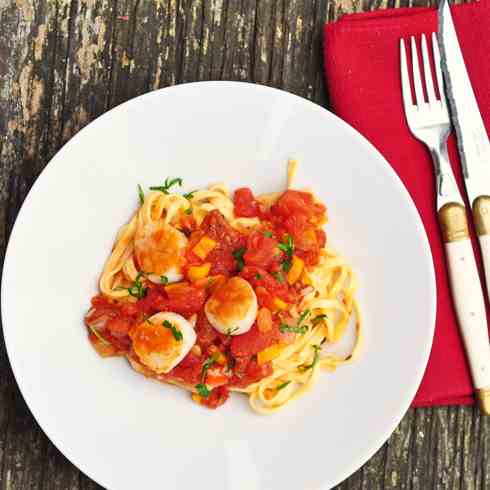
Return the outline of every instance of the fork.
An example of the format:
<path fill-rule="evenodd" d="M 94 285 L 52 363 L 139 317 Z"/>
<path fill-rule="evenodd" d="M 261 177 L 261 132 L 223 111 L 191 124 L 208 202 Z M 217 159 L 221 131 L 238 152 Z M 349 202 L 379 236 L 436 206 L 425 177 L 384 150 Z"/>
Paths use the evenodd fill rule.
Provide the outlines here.
<path fill-rule="evenodd" d="M 431 154 L 436 178 L 437 208 L 438 219 L 445 248 L 452 294 L 459 325 L 463 338 L 472 374 L 473 382 L 476 389 L 487 388 L 490 367 L 487 354 L 488 344 L 487 323 L 484 299 L 468 228 L 465 205 L 460 193 L 448 158 L 447 141 L 451 129 L 450 120 L 444 93 L 443 77 L 440 66 L 440 55 L 435 32 L 432 36 L 433 55 L 439 99 L 436 94 L 433 81 L 426 36 L 422 35 L 421 41 L 423 68 L 427 101 L 425 100 L 415 37 L 411 37 L 412 68 L 416 103 L 413 102 L 405 44 L 402 38 L 400 42 L 400 51 L 402 94 L 408 126 L 413 135 L 427 146 Z"/>

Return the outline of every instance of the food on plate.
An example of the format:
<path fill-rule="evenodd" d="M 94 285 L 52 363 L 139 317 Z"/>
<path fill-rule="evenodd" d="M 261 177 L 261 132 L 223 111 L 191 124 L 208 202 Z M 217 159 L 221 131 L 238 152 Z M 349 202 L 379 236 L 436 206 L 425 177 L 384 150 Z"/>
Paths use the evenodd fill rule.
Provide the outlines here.
<path fill-rule="evenodd" d="M 181 178 L 167 178 L 161 186 L 151 187 L 147 194 L 138 186 L 140 205 L 127 224 L 120 229 L 99 281 L 99 294 L 92 298 L 92 305 L 85 317 L 90 342 L 102 357 L 125 356 L 134 369 L 145 376 L 190 390 L 194 401 L 209 408 L 217 408 L 228 399 L 230 391 L 246 393 L 253 409 L 260 413 L 272 413 L 303 394 L 315 384 L 322 370 L 333 371 L 340 365 L 353 360 L 360 350 L 361 340 L 359 312 L 355 297 L 356 281 L 353 271 L 339 255 L 329 248 L 323 227 L 327 221 L 326 207 L 310 191 L 291 188 L 297 162 L 291 161 L 288 168 L 288 188 L 282 191 L 256 197 L 248 187 L 238 188 L 232 196 L 223 184 L 213 185 L 206 189 L 182 193 L 177 192 L 183 183 Z M 323 348 L 335 345 L 347 332 L 352 319 L 354 323 L 354 342 L 349 356 L 338 356 Z"/>

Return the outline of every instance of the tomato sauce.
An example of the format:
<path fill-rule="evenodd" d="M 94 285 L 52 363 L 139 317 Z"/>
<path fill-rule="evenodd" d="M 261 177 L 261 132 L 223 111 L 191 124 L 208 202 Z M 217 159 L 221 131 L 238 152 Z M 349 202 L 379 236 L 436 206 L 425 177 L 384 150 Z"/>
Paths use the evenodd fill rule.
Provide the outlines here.
<path fill-rule="evenodd" d="M 267 307 L 272 312 L 272 328 L 265 332 L 260 331 L 256 323 L 245 334 L 233 336 L 225 335 L 212 328 L 204 312 L 204 305 L 212 291 L 208 279 L 168 288 L 145 281 L 145 296 L 132 302 L 120 302 L 109 300 L 101 295 L 92 298 L 92 308 L 86 318 L 87 325 L 91 325 L 89 336 L 91 342 L 101 355 L 136 355 L 131 350 L 130 330 L 153 314 L 165 311 L 178 313 L 188 319 L 197 314 L 195 329 L 197 337 L 196 344 L 183 360 L 162 378 L 192 385 L 207 382 L 212 386 L 209 395 L 200 402 L 210 408 L 215 408 L 227 401 L 229 387 L 243 388 L 273 373 L 271 361 L 259 365 L 256 357 L 259 352 L 279 342 L 285 344 L 294 340 L 294 334 L 280 332 L 280 325 L 286 318 L 289 305 L 298 303 L 301 284 L 290 285 L 286 278 L 293 252 L 308 265 L 318 264 L 320 251 L 326 244 L 326 234 L 319 228 L 325 221 L 326 207 L 315 202 L 311 194 L 288 189 L 269 210 L 263 209 L 249 188 L 236 189 L 234 196 L 235 215 L 239 217 L 260 217 L 262 228 L 245 235 L 234 229 L 218 210 L 210 211 L 199 227 L 191 217 L 182 214 L 181 227 L 190 239 L 185 256 L 184 273 L 192 266 L 210 263 L 210 276 L 225 278 L 238 275 L 249 282 L 256 294 L 259 307 Z M 205 235 L 216 244 L 204 259 L 197 256 L 192 250 Z M 214 373 L 206 374 L 210 365 Z"/>

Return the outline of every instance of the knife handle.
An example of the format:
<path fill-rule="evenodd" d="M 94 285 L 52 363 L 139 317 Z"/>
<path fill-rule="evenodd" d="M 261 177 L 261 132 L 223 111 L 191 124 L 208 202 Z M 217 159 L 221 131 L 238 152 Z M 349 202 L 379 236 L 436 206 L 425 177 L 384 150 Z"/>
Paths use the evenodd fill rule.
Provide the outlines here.
<path fill-rule="evenodd" d="M 473 220 L 476 232 L 478 236 L 483 261 L 487 291 L 490 301 L 490 196 L 480 196 L 473 202 Z"/>
<path fill-rule="evenodd" d="M 478 395 L 483 412 L 490 416 L 490 347 L 484 299 L 468 228 L 465 209 L 463 205 L 456 203 L 448 203 L 439 210 L 439 219 L 446 251 L 450 282 L 454 304 L 469 363 L 474 385 Z"/>

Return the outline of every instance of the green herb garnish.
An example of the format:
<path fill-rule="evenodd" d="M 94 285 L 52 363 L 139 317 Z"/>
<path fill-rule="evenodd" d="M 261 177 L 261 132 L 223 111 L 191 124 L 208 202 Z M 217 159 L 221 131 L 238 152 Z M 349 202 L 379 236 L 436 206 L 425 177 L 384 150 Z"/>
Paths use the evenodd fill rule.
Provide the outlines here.
<path fill-rule="evenodd" d="M 238 327 L 230 328 L 227 330 L 227 335 L 230 336 L 234 333 L 240 328 L 237 326 Z"/>
<path fill-rule="evenodd" d="M 261 274 L 257 273 L 256 273 L 255 277 L 257 281 L 258 280 L 262 279 L 262 278 Z"/>
<path fill-rule="evenodd" d="M 276 387 L 276 390 L 279 391 L 283 389 L 287 386 L 293 381 L 291 380 L 289 380 L 285 382 Z"/>
<path fill-rule="evenodd" d="M 161 186 L 156 186 L 150 187 L 150 190 L 160 191 L 166 194 L 169 194 L 169 189 L 173 186 L 175 185 L 182 186 L 183 180 L 180 178 L 174 178 L 172 179 L 167 177 L 165 180 L 164 184 Z"/>
<path fill-rule="evenodd" d="M 310 315 L 310 311 L 308 308 L 301 313 L 298 321 L 298 325 L 299 325 Z"/>
<path fill-rule="evenodd" d="M 145 199 L 144 192 L 140 184 L 137 185 L 139 198 L 141 204 L 144 204 Z"/>
<path fill-rule="evenodd" d="M 310 369 L 313 369 L 314 367 L 318 362 L 320 358 L 321 345 L 312 345 L 312 347 L 315 351 L 313 362 L 309 365 L 304 365 L 299 367 L 300 372 L 304 372 Z"/>
<path fill-rule="evenodd" d="M 160 280 L 161 284 L 167 285 L 169 282 L 168 277 L 164 275 L 162 275 L 161 277 L 160 275 Z"/>
<path fill-rule="evenodd" d="M 193 194 L 198 191 L 194 190 L 193 191 L 186 193 L 183 194 L 183 197 L 188 200 L 190 200 L 194 197 Z"/>
<path fill-rule="evenodd" d="M 281 272 L 273 272 L 271 275 L 279 282 L 281 283 L 284 282 L 284 278 Z"/>
<path fill-rule="evenodd" d="M 282 323 L 281 323 L 279 328 L 280 328 L 281 333 L 290 332 L 294 333 L 303 334 L 307 332 L 307 327 L 305 326 L 299 327 L 301 326 L 290 326 L 286 324 Z"/>
<path fill-rule="evenodd" d="M 200 384 L 195 385 L 196 391 L 197 389 L 198 394 L 204 398 L 208 398 L 211 392 L 205 384 L 200 383 Z"/>
<path fill-rule="evenodd" d="M 141 299 L 145 297 L 147 293 L 147 288 L 143 287 L 143 285 L 141 281 L 141 277 L 145 275 L 143 272 L 139 272 L 132 287 L 128 288 L 127 289 L 129 294 L 134 297 Z"/>
<path fill-rule="evenodd" d="M 292 264 L 292 260 L 294 249 L 294 243 L 292 237 L 289 235 L 287 235 L 285 241 L 278 244 L 278 248 L 283 251 L 286 255 L 286 259 L 282 262 L 281 266 L 283 271 L 288 272 L 291 268 Z"/>
<path fill-rule="evenodd" d="M 89 325 L 88 326 L 93 334 L 102 342 L 105 344 L 110 345 L 110 342 L 105 339 L 97 330 L 96 328 Z"/>
<path fill-rule="evenodd" d="M 201 383 L 204 383 L 207 371 L 216 361 L 217 357 L 215 353 L 213 355 L 207 358 L 204 362 L 202 366 L 201 373 Z"/>
<path fill-rule="evenodd" d="M 192 213 L 192 209 L 193 208 L 189 207 L 184 211 L 186 215 L 191 215 Z"/>
<path fill-rule="evenodd" d="M 267 230 L 268 231 L 264 231 L 263 234 L 265 237 L 272 238 L 273 234 L 272 232 Z"/>
<path fill-rule="evenodd" d="M 290 326 L 286 324 L 282 323 L 281 324 L 279 328 L 282 333 L 289 332 L 295 333 L 302 334 L 306 333 L 308 329 L 307 326 L 300 326 L 309 315 L 310 314 L 310 310 L 306 309 L 300 315 L 297 323 L 296 326 Z"/>
<path fill-rule="evenodd" d="M 315 326 L 325 319 L 326 317 L 327 319 L 327 315 L 323 314 L 316 316 L 311 322 L 313 326 Z"/>
<path fill-rule="evenodd" d="M 246 251 L 246 247 L 241 247 L 232 252 L 232 254 L 237 264 L 237 267 L 239 271 L 243 270 L 244 266 L 244 261 L 243 257 Z"/>
<path fill-rule="evenodd" d="M 282 242 L 278 244 L 278 248 L 284 252 L 285 252 L 288 258 L 291 258 L 294 252 L 294 243 L 292 238 L 289 234 L 288 236 L 287 234 L 285 242 Z"/>
<path fill-rule="evenodd" d="M 163 326 L 166 328 L 170 329 L 176 341 L 182 341 L 183 337 L 183 336 L 182 332 L 177 329 L 172 323 L 167 320 L 164 320 L 163 322 Z"/>

